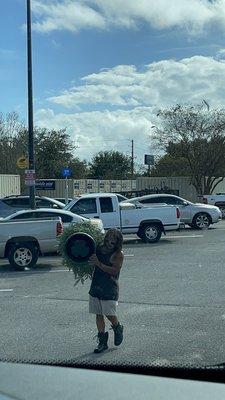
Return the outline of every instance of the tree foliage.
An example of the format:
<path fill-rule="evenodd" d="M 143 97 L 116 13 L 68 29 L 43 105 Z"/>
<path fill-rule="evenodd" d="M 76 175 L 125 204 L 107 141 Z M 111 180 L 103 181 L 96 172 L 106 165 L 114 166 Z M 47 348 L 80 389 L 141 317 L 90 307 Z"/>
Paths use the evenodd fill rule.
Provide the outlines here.
<path fill-rule="evenodd" d="M 161 121 L 160 128 L 155 128 L 154 140 L 158 146 L 165 151 L 168 157 L 161 160 L 160 168 L 164 162 L 164 169 L 167 166 L 169 172 L 172 162 L 174 171 L 176 171 L 180 162 L 180 166 L 184 171 L 186 168 L 191 178 L 191 182 L 195 187 L 199 194 L 207 194 L 212 192 L 220 181 L 225 177 L 225 110 L 207 109 L 201 105 L 194 106 L 186 105 L 177 105 L 176 107 L 160 110 L 157 114 Z"/>
<path fill-rule="evenodd" d="M 94 156 L 90 165 L 90 177 L 94 179 L 131 179 L 131 158 L 118 151 L 101 151 Z"/>
<path fill-rule="evenodd" d="M 61 172 L 63 167 L 70 167 L 72 170 L 72 178 L 79 178 L 87 176 L 89 169 L 86 161 L 82 161 L 77 157 L 74 156 L 74 154 L 76 147 L 70 138 L 65 129 L 55 130 L 51 130 L 44 128 L 35 128 L 34 133 L 35 152 L 36 174 L 38 179 L 57 178 L 62 178 Z M 19 116 L 15 113 L 11 113 L 7 115 L 0 114 L 0 174 L 19 174 L 23 175 L 24 172 L 17 167 L 16 163 L 18 158 L 23 155 L 28 156 L 28 133 L 24 124 L 19 121 Z"/>

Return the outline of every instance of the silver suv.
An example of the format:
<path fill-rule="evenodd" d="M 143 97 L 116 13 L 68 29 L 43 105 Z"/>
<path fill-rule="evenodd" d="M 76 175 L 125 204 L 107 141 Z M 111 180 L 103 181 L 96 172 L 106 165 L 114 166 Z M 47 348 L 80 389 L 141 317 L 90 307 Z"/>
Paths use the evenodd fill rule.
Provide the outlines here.
<path fill-rule="evenodd" d="M 222 213 L 218 207 L 209 205 L 193 203 L 182 198 L 178 196 L 167 194 L 152 194 L 134 198 L 128 200 L 126 201 L 130 203 L 141 204 L 144 206 L 150 206 L 153 204 L 157 204 L 161 203 L 173 205 L 178 206 L 180 210 L 181 214 L 181 221 L 190 226 L 197 229 L 203 229 L 207 228 L 212 224 L 217 223 L 222 217 Z"/>
<path fill-rule="evenodd" d="M 6 217 L 18 211 L 31 208 L 30 207 L 29 200 L 29 196 L 24 196 L 18 195 L 20 196 L 11 196 L 5 197 L 0 199 L 0 217 Z M 43 196 L 36 196 L 36 207 L 39 208 L 46 208 L 63 209 L 66 205 L 54 199 Z"/>

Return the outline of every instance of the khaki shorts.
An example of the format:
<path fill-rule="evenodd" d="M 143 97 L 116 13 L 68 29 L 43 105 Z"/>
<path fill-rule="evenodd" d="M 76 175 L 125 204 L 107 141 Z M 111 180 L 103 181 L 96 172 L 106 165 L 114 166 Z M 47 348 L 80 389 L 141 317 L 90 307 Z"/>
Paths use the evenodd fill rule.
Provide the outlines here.
<path fill-rule="evenodd" d="M 117 308 L 118 304 L 118 301 L 112 300 L 99 300 L 98 298 L 92 297 L 90 294 L 89 296 L 89 313 L 101 315 L 107 315 L 112 316 L 116 315 Z"/>

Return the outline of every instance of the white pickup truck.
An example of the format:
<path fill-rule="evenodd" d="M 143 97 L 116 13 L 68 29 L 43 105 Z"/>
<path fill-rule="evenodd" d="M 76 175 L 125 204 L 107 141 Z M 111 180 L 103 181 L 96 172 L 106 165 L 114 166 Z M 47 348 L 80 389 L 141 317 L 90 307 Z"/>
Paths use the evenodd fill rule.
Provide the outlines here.
<path fill-rule="evenodd" d="M 63 227 L 61 219 L 57 218 L 58 219 L 32 220 L 4 221 L 0 221 L 0 258 L 8 258 L 10 265 L 17 269 L 24 269 L 24 267 L 35 267 L 39 255 L 56 252 L 58 249 L 58 239 L 63 231 Z"/>
<path fill-rule="evenodd" d="M 154 205 L 144 208 L 133 204 L 127 203 L 120 204 L 116 195 L 111 193 L 99 193 L 95 194 L 88 194 L 82 195 L 76 198 L 64 208 L 74 213 L 90 218 L 101 218 L 105 230 L 112 228 L 116 228 L 121 230 L 123 234 L 136 234 L 145 242 L 153 243 L 160 240 L 162 233 L 173 230 L 178 230 L 180 226 L 180 212 L 179 207 L 167 205 Z"/>
<path fill-rule="evenodd" d="M 222 214 L 222 218 L 225 218 L 225 193 L 217 193 L 219 194 L 206 195 L 200 196 L 201 201 L 205 204 L 212 205 L 216 206 L 220 208 Z"/>

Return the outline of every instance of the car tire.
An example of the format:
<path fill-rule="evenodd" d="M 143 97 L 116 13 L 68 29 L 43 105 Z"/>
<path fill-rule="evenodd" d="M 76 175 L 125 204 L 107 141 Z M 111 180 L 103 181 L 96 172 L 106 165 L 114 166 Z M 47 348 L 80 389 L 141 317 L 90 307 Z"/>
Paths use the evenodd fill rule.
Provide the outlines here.
<path fill-rule="evenodd" d="M 203 213 L 199 213 L 193 218 L 193 222 L 192 224 L 195 229 L 201 230 L 206 229 L 210 226 L 211 222 L 211 220 L 210 216 L 206 213 L 202 212 Z"/>
<path fill-rule="evenodd" d="M 161 227 L 157 224 L 145 224 L 141 229 L 139 233 L 139 237 L 141 238 L 143 242 L 148 243 L 155 243 L 159 241 L 161 237 L 162 233 L 162 231 Z"/>
<path fill-rule="evenodd" d="M 11 266 L 18 270 L 24 270 L 25 267 L 32 268 L 36 265 L 38 258 L 39 252 L 38 247 L 34 245 L 36 244 L 30 243 L 17 243 L 11 245 L 8 252 L 8 259 Z"/>

